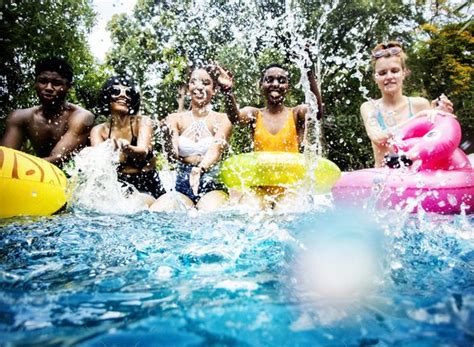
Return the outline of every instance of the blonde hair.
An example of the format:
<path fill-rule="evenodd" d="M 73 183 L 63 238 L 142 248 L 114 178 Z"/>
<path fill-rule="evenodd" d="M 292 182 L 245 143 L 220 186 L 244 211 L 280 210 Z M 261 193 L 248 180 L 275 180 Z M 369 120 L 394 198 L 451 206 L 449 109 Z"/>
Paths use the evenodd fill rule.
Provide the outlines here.
<path fill-rule="evenodd" d="M 397 41 L 390 41 L 386 43 L 380 43 L 376 45 L 372 51 L 371 64 L 374 70 L 376 62 L 379 58 L 385 57 L 396 56 L 400 58 L 401 65 L 404 70 L 408 70 L 406 64 L 407 56 L 403 49 L 401 44 Z M 388 49 L 392 48 L 396 48 L 398 47 L 401 51 L 395 54 L 391 53 Z"/>

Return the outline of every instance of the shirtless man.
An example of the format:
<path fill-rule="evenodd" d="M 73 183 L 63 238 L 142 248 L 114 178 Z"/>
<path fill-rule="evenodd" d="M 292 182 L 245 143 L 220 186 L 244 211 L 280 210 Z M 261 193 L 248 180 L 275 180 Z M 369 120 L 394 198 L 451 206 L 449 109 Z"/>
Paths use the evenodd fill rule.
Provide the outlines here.
<path fill-rule="evenodd" d="M 6 119 L 6 129 L 0 144 L 4 146 L 20 150 L 25 140 L 29 139 L 37 155 L 53 164 L 60 166 L 71 157 L 73 153 L 86 145 L 88 141 L 88 137 L 94 121 L 94 115 L 90 112 L 65 100 L 72 83 L 73 73 L 71 66 L 63 59 L 54 57 L 38 61 L 35 68 L 35 89 L 41 105 L 25 109 L 14 110 Z"/>

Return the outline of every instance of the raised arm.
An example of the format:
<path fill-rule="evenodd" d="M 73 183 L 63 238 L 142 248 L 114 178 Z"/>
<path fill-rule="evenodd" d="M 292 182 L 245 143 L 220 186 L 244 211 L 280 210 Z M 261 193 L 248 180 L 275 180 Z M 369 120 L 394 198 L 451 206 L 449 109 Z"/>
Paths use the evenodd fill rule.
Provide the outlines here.
<path fill-rule="evenodd" d="M 82 109 L 74 111 L 68 122 L 68 129 L 67 131 L 56 144 L 51 151 L 50 156 L 42 158 L 58 166 L 71 157 L 72 153 L 86 145 L 94 120 L 94 115 L 90 112 Z"/>
<path fill-rule="evenodd" d="M 317 120 L 321 120 L 324 114 L 322 99 L 320 91 L 318 87 L 316 77 L 311 69 L 309 69 L 307 73 L 308 80 L 310 85 L 310 89 L 313 94 L 315 95 L 317 103 L 318 110 L 317 115 Z"/>
<path fill-rule="evenodd" d="M 255 120 L 255 116 L 258 109 L 253 107 L 246 107 L 239 109 L 236 99 L 233 93 L 233 77 L 231 73 L 227 71 L 223 68 L 218 65 L 215 66 L 219 76 L 217 82 L 220 89 L 224 96 L 224 101 L 227 115 L 229 119 L 232 124 L 242 123 L 246 124 L 251 123 Z"/>
<path fill-rule="evenodd" d="M 6 129 L 0 143 L 3 147 L 4 146 L 15 149 L 20 149 L 24 139 L 25 134 L 25 125 L 28 121 L 28 115 L 27 110 L 16 110 L 11 113 L 7 118 L 6 123 Z"/>

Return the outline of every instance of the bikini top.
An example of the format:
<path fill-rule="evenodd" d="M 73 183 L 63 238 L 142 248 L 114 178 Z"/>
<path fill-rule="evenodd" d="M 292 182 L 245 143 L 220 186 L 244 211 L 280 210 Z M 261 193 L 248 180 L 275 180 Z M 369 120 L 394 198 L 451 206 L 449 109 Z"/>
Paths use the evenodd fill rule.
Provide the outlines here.
<path fill-rule="evenodd" d="M 294 120 L 293 111 L 290 110 L 286 121 L 284 125 L 277 134 L 272 134 L 265 128 L 263 120 L 263 115 L 261 111 L 258 112 L 256 119 L 254 134 L 254 151 L 273 151 L 298 152 L 299 147 L 295 121 Z"/>
<path fill-rule="evenodd" d="M 379 125 L 382 130 L 385 130 L 389 128 L 386 123 L 381 110 L 378 102 L 375 102 L 376 112 L 376 118 Z M 414 116 L 412 109 L 411 101 L 409 97 L 407 97 L 407 101 L 409 109 L 408 118 L 410 118 Z"/>
<path fill-rule="evenodd" d="M 138 168 L 143 168 L 154 156 L 154 155 L 153 151 L 149 151 L 145 159 L 146 160 L 139 160 L 139 161 L 132 158 L 127 157 L 125 161 L 125 162 L 120 163 L 118 167 L 118 171 L 122 171 L 125 168 L 130 166 Z M 133 122 L 132 117 L 129 117 L 130 121 L 130 128 L 132 136 L 130 143 L 131 146 L 137 146 L 138 140 L 137 136 L 134 134 L 133 129 Z M 110 124 L 108 137 L 109 139 L 111 138 L 112 126 L 112 119 Z"/>
<path fill-rule="evenodd" d="M 202 119 L 195 120 L 195 116 L 191 114 L 193 120 L 190 126 L 185 129 L 178 139 L 178 155 L 181 157 L 187 157 L 193 155 L 197 155 L 204 156 L 214 141 L 214 137 L 207 127 L 206 120 L 207 116 Z"/>
<path fill-rule="evenodd" d="M 137 136 L 135 136 L 133 130 L 132 117 L 129 117 L 130 121 L 130 128 L 132 137 L 130 143 L 130 145 L 135 146 L 137 146 Z M 109 129 L 108 138 L 109 139 L 111 138 L 112 126 L 112 120 L 111 120 Z"/>

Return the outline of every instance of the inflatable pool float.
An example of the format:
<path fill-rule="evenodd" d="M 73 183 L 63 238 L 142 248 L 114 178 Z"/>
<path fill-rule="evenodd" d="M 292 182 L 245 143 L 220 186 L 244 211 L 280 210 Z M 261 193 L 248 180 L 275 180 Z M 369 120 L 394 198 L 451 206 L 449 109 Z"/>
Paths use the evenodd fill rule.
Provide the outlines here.
<path fill-rule="evenodd" d="M 385 168 L 360 170 L 344 174 L 332 189 L 333 196 L 336 203 L 357 206 L 365 202 L 373 203 L 375 208 L 386 208 L 407 209 L 411 212 L 416 212 L 419 206 L 428 212 L 433 212 L 443 214 L 474 213 L 474 173 L 469 160 L 462 150 L 458 148 L 461 140 L 461 131 L 459 123 L 451 114 L 438 113 L 431 121 L 429 117 L 416 118 L 400 130 L 393 149 L 401 156 L 411 159 L 412 165 L 408 167 L 402 167 L 397 169 Z"/>
<path fill-rule="evenodd" d="M 277 186 L 286 187 L 295 185 L 302 181 L 307 175 L 308 166 L 304 155 L 299 153 L 279 152 L 251 152 L 230 157 L 223 162 L 220 173 L 220 178 L 226 186 L 240 190 L 251 187 L 268 186 Z M 316 193 L 325 193 L 330 192 L 331 188 L 339 178 L 341 174 L 340 169 L 328 159 L 318 157 L 314 165 L 313 174 Z"/>
<path fill-rule="evenodd" d="M 0 204 L 0 218 L 28 215 L 29 216 L 43 216 L 50 215 L 59 210 L 66 202 L 66 190 L 67 180 L 64 174 L 59 168 L 48 162 L 40 158 L 12 149 L 0 146 L 0 192 L 2 196 Z"/>

